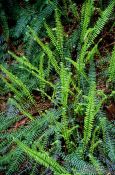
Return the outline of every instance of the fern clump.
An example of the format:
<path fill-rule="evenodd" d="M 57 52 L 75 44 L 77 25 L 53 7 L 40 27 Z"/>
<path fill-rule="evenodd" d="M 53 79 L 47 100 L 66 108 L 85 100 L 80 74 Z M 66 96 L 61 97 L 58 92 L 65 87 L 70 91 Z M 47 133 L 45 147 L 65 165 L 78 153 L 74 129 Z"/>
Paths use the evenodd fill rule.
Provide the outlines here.
<path fill-rule="evenodd" d="M 10 33 L 17 41 L 20 38 L 25 48 L 21 55 L 10 47 L 8 53 L 11 62 L 1 63 L 0 68 L 0 77 L 3 89 L 7 88 L 7 92 L 11 93 L 10 98 L 6 98 L 5 104 L 7 109 L 4 112 L 0 104 L 1 113 L 0 114 L 1 121 L 0 128 L 0 166 L 1 172 L 10 175 L 16 174 L 47 175 L 103 175 L 114 172 L 114 163 L 115 159 L 114 144 L 114 131 L 113 127 L 114 123 L 111 116 L 115 113 L 113 108 L 115 100 L 111 101 L 112 111 L 107 105 L 114 91 L 112 88 L 110 93 L 105 89 L 98 85 L 100 83 L 97 75 L 98 71 L 97 63 L 104 58 L 100 51 L 99 44 L 103 37 L 101 33 L 105 25 L 109 20 L 112 15 L 115 2 L 111 0 L 104 10 L 99 3 L 92 0 L 86 0 L 80 3 L 70 0 L 56 1 L 21 1 L 20 4 L 15 0 L 15 7 L 18 7 L 19 15 L 15 10 L 11 14 L 17 14 L 16 23 L 14 27 L 9 30 L 4 31 L 4 38 L 7 43 Z M 106 77 L 108 78 L 107 83 L 114 83 L 115 71 L 115 66 L 114 62 L 115 54 L 114 48 L 110 58 L 106 63 L 109 65 L 104 67 L 108 73 Z M 2 25 L 7 29 L 9 24 L 5 15 L 6 11 L 6 7 L 2 11 Z M 99 19 L 94 15 L 101 11 Z M 1 103 L 4 99 L 3 93 L 0 98 Z M 101 68 L 98 70 L 103 74 L 103 69 Z M 1 4 L 4 8 L 4 3 Z M 96 21 L 91 20 L 96 18 Z"/>

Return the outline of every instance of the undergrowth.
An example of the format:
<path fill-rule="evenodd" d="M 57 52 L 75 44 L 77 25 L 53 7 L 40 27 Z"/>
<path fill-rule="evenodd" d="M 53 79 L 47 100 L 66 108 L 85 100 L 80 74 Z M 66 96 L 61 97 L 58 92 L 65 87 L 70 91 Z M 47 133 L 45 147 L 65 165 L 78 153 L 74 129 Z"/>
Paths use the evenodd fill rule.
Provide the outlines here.
<path fill-rule="evenodd" d="M 115 68 L 115 47 L 109 55 L 108 64 L 106 68 L 107 74 L 107 80 L 108 86 L 111 86 L 111 93 L 108 94 L 102 89 L 97 88 L 96 56 L 101 57 L 98 46 L 101 40 L 100 35 L 105 26 L 112 17 L 115 1 L 111 0 L 104 8 L 100 7 L 100 15 L 96 20 L 92 22 L 95 13 L 97 8 L 93 0 L 87 0 L 83 3 L 79 5 L 73 1 L 63 0 L 62 2 L 45 1 L 44 5 L 41 0 L 41 6 L 37 2 L 31 7 L 28 0 L 27 9 L 20 11 L 19 19 L 17 19 L 17 26 L 10 31 L 18 38 L 22 34 L 26 50 L 23 55 L 16 54 L 11 50 L 8 51 L 9 58 L 13 60 L 13 65 L 8 66 L 8 63 L 3 62 L 0 66 L 2 86 L 4 91 L 13 93 L 7 102 L 7 107 L 6 111 L 0 113 L 0 166 L 0 171 L 5 173 L 6 175 L 23 174 L 36 175 L 34 174 L 49 175 L 53 174 L 58 175 L 105 175 L 114 173 L 115 154 L 114 143 L 114 138 L 115 132 L 114 127 L 114 121 L 109 121 L 107 115 L 102 106 L 110 99 L 114 100 Z M 41 110 L 40 103 L 43 105 L 47 100 L 51 107 L 45 107 Z M 6 17 L 2 18 L 6 30 L 8 27 Z M 50 22 L 49 16 L 54 13 L 54 18 Z M 31 109 L 37 112 L 35 116 Z M 37 100 L 37 97 L 41 98 L 41 101 Z M 6 36 L 6 42 L 8 37 L 8 32 Z M 3 9 L 2 13 L 6 14 Z M 40 10 L 39 17 L 37 15 Z M 71 25 L 75 26 L 73 29 Z"/>

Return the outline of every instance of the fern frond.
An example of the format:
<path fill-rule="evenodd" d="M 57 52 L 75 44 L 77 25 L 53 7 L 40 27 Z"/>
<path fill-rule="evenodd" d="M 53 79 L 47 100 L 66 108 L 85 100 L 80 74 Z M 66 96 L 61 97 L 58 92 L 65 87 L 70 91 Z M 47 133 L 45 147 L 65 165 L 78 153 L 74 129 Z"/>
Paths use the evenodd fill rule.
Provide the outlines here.
<path fill-rule="evenodd" d="M 93 135 L 92 133 L 92 138 L 91 142 L 90 151 L 89 152 L 93 155 L 95 148 L 101 143 L 103 142 L 98 138 L 99 136 L 99 126 L 97 126 L 94 130 Z M 98 139 L 99 139 L 99 140 L 98 141 Z"/>
<path fill-rule="evenodd" d="M 33 75 L 45 83 L 51 86 L 52 87 L 54 87 L 52 83 L 44 79 L 44 77 L 40 75 L 40 70 L 38 69 L 28 61 L 26 57 L 22 56 L 24 57 L 19 57 L 15 55 L 15 54 L 10 51 L 7 52 L 20 63 L 26 67 L 30 69 L 27 69 L 27 71 L 31 72 Z"/>
<path fill-rule="evenodd" d="M 70 0 L 70 8 L 73 14 L 76 19 L 79 19 L 79 15 L 77 7 L 75 3 L 73 2 L 71 1 L 73 0 Z"/>
<path fill-rule="evenodd" d="M 61 65 L 60 75 L 61 87 L 61 97 L 62 113 L 62 135 L 64 138 L 66 142 L 68 148 L 70 151 L 71 145 L 71 143 L 69 141 L 70 134 L 70 130 L 68 128 L 68 124 L 67 109 L 68 107 L 67 106 L 69 93 L 70 91 L 71 76 L 71 72 L 70 74 L 69 69 L 65 68 L 62 62 Z"/>
<path fill-rule="evenodd" d="M 106 134 L 106 143 L 108 155 L 112 162 L 114 163 L 115 161 L 115 145 L 114 140 L 110 139 L 112 138 L 110 137 L 108 131 Z"/>
<path fill-rule="evenodd" d="M 57 41 L 55 35 L 54 36 L 53 31 L 45 22 L 45 27 L 47 31 L 47 33 L 49 37 L 51 40 L 52 44 L 56 47 L 57 47 Z"/>
<path fill-rule="evenodd" d="M 68 39 L 67 37 L 67 41 L 63 44 L 65 44 L 65 47 L 67 51 L 66 51 L 67 53 L 68 49 L 72 52 L 73 48 L 75 48 L 79 40 L 79 29 L 75 29 L 69 37 Z M 65 56 L 68 57 L 68 56 L 69 55 Z"/>
<path fill-rule="evenodd" d="M 60 77 L 61 83 L 61 93 L 62 97 L 61 100 L 61 104 L 64 105 L 62 106 L 66 108 L 67 106 L 67 101 L 70 89 L 69 90 L 70 86 L 71 78 L 71 74 L 68 69 L 64 67 L 63 63 L 61 63 Z"/>
<path fill-rule="evenodd" d="M 36 150 L 33 150 L 18 140 L 17 142 L 16 140 L 16 142 L 21 149 L 36 161 L 42 165 L 48 168 L 50 167 L 52 171 L 58 175 L 62 174 L 66 174 L 68 173 L 65 169 L 65 168 L 58 164 L 55 160 L 50 157 L 49 156 L 48 154 L 44 152 L 45 153 L 34 151 Z"/>
<path fill-rule="evenodd" d="M 93 13 L 92 14 L 93 10 L 93 7 L 94 9 L 93 4 L 93 0 L 86 0 L 83 5 L 82 7 L 81 14 L 81 32 L 80 39 L 81 43 L 83 43 L 85 35 L 86 35 L 87 29 L 89 25 L 91 17 Z"/>
<path fill-rule="evenodd" d="M 64 36 L 64 31 L 63 26 L 61 22 L 59 11 L 57 8 L 55 11 L 55 18 L 56 26 L 54 30 L 55 32 L 55 36 L 53 33 L 53 29 L 52 29 L 46 24 L 45 24 L 49 38 L 51 39 L 52 43 L 55 47 L 57 51 L 61 57 L 62 58 L 66 55 L 70 55 L 69 49 L 73 49 L 68 47 L 70 47 L 71 38 L 70 39 L 69 41 L 66 41 L 68 43 L 64 46 L 63 47 L 64 43 L 64 39 L 66 40 L 66 38 Z M 75 42 L 77 42 L 76 39 L 75 39 Z M 76 33 L 75 31 L 74 36 Z M 73 43 L 74 41 L 72 41 Z M 73 44 L 72 42 L 71 45 L 72 44 Z M 78 34 L 78 31 L 77 32 Z"/>
<path fill-rule="evenodd" d="M 1 6 L 3 5 L 1 3 L 0 6 L 0 21 L 2 25 L 3 31 L 3 35 L 6 41 L 8 41 L 9 37 L 9 33 L 8 20 L 7 22 L 8 18 L 7 20 L 7 15 L 6 15 L 4 10 Z"/>
<path fill-rule="evenodd" d="M 102 175 L 106 173 L 106 171 L 99 161 L 100 160 L 97 160 L 94 156 L 90 154 L 89 157 L 91 162 L 96 169 L 98 175 Z"/>
<path fill-rule="evenodd" d="M 0 75 L 0 77 L 7 86 L 10 90 L 11 88 L 11 91 L 15 93 L 15 95 L 16 99 L 20 102 L 22 100 L 23 96 L 23 94 L 19 92 L 16 88 L 12 86 L 12 84 L 8 82 L 5 78 Z"/>
<path fill-rule="evenodd" d="M 41 53 L 40 57 L 39 70 L 39 76 L 43 79 L 45 79 L 44 64 L 44 53 Z M 43 81 L 39 81 L 39 86 L 42 91 L 45 91 L 45 83 Z M 43 95 L 43 94 L 42 93 L 42 95 Z"/>
<path fill-rule="evenodd" d="M 84 63 L 83 62 L 81 66 L 79 66 L 79 63 L 74 61 L 70 58 L 66 57 L 66 61 L 67 60 L 71 63 L 73 63 L 71 64 L 75 67 L 79 74 L 83 74 L 82 75 L 87 81 L 88 83 L 88 78 L 84 70 L 83 71 L 84 67 Z"/>
<path fill-rule="evenodd" d="M 67 0 L 61 0 L 63 1 L 64 9 L 66 13 L 67 16 Z"/>
<path fill-rule="evenodd" d="M 4 114 L 5 113 L 2 114 L 1 112 L 0 115 L 2 125 L 0 125 L 0 132 L 4 131 L 2 130 L 7 130 L 10 126 L 19 120 L 20 120 L 20 117 L 17 116 L 17 113 L 14 113 L 9 114 L 8 112 L 9 112 L 8 110 L 7 113 Z M 16 108 L 15 111 L 16 112 Z"/>
<path fill-rule="evenodd" d="M 19 20 L 18 18 L 17 23 L 14 30 L 12 35 L 17 38 L 20 37 L 21 34 L 26 32 L 27 29 L 26 28 L 27 24 L 29 23 L 31 19 L 31 15 L 30 15 L 29 11 L 26 11 L 21 9 L 21 13 L 19 15 Z"/>
<path fill-rule="evenodd" d="M 108 69 L 109 73 L 109 81 L 110 81 L 114 82 L 115 80 L 115 47 L 114 47 L 110 60 L 109 71 Z"/>
<path fill-rule="evenodd" d="M 111 15 L 115 5 L 115 1 L 113 0 L 111 0 L 110 3 L 107 8 L 103 11 L 101 16 L 97 21 L 92 31 L 90 37 L 89 35 L 89 39 L 88 48 L 92 45 L 95 39 L 99 34 L 102 30 L 107 22 L 109 20 L 110 16 Z"/>
<path fill-rule="evenodd" d="M 100 127 L 102 128 L 103 138 L 106 150 L 105 150 L 107 153 L 112 162 L 115 162 L 115 148 L 114 150 L 115 146 L 115 145 L 113 141 L 110 136 L 109 132 L 110 132 L 107 126 L 107 122 L 108 123 L 106 118 L 104 117 L 100 119 Z"/>
<path fill-rule="evenodd" d="M 13 153 L 12 158 L 10 162 L 10 166 L 7 172 L 7 175 L 10 175 L 16 172 L 18 169 L 20 165 L 20 164 L 24 162 L 25 159 L 26 161 L 24 153 L 23 152 L 23 151 L 18 148 L 16 148 L 16 150 L 15 148 L 13 152 L 12 155 Z M 15 161 L 12 162 L 13 158 L 14 157 L 15 157 Z"/>
<path fill-rule="evenodd" d="M 94 56 L 98 51 L 98 44 L 96 44 L 92 49 L 92 50 L 88 52 L 86 59 L 86 62 L 90 62 L 94 57 Z"/>
<path fill-rule="evenodd" d="M 69 155 L 67 155 L 65 159 L 66 163 L 65 162 L 67 168 L 68 167 L 73 167 L 71 168 L 75 170 L 75 173 L 73 174 L 77 175 L 75 174 L 86 175 L 97 175 L 96 169 L 95 168 L 92 164 L 85 161 L 80 158 L 77 154 L 78 154 L 77 151 Z"/>
<path fill-rule="evenodd" d="M 7 75 L 12 82 L 12 84 L 17 84 L 21 89 L 21 91 L 22 89 L 24 94 L 33 104 L 34 102 L 34 100 L 32 96 L 27 88 L 21 80 L 15 75 L 14 75 L 10 72 L 4 67 L 1 65 L 0 64 L 0 69 Z"/>
<path fill-rule="evenodd" d="M 3 165 L 8 164 L 12 161 L 12 157 L 14 152 L 12 151 L 3 156 L 0 156 L 0 165 L 5 166 Z"/>
<path fill-rule="evenodd" d="M 34 119 L 33 116 L 24 109 L 23 110 L 23 106 L 22 108 L 20 104 L 15 101 L 17 100 L 11 99 L 10 98 L 10 103 L 18 108 L 21 113 L 22 111 L 22 115 L 23 114 L 29 118 L 29 119 L 33 120 Z"/>
<path fill-rule="evenodd" d="M 60 52 L 60 53 L 62 56 L 63 58 L 63 50 L 64 38 L 64 34 L 63 27 L 61 23 L 60 16 L 58 9 L 56 9 L 55 12 L 56 27 L 56 31 L 57 41 L 57 45 L 58 49 Z"/>
<path fill-rule="evenodd" d="M 32 34 L 32 36 L 33 36 L 35 41 L 40 45 L 43 50 L 47 55 L 49 59 L 50 60 L 52 65 L 55 69 L 58 74 L 59 74 L 59 67 L 57 62 L 54 56 L 53 57 L 53 53 L 50 48 L 46 45 L 39 39 L 34 31 L 34 30 L 29 27 L 29 29 Z"/>
<path fill-rule="evenodd" d="M 95 116 L 95 94 L 96 88 L 94 82 L 90 88 L 89 94 L 88 97 L 88 102 L 87 106 L 85 119 L 84 122 L 84 137 L 83 142 L 84 140 L 84 145 L 85 147 L 88 143 L 91 137 L 91 132 L 93 128 L 93 124 Z"/>

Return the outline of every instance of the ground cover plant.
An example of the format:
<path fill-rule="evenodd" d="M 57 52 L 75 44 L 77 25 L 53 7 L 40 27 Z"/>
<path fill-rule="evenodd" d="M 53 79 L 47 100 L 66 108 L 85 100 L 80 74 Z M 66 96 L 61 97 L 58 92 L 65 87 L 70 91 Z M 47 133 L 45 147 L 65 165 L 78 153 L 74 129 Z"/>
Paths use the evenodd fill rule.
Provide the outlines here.
<path fill-rule="evenodd" d="M 23 174 L 36 175 L 113 175 L 115 170 L 115 148 L 114 144 L 115 136 L 114 120 L 115 112 L 115 57 L 114 34 L 114 10 L 115 0 L 106 1 L 102 0 L 101 1 L 87 0 L 83 1 L 65 0 L 61 1 L 57 0 L 51 1 L 24 0 L 16 1 L 6 0 L 10 5 L 9 9 L 2 0 L 1 3 L 1 19 L 1 36 L 0 40 L 1 47 L 0 82 L 1 86 L 0 90 L 1 94 L 0 99 L 0 168 L 1 174 L 12 175 L 21 175 Z"/>

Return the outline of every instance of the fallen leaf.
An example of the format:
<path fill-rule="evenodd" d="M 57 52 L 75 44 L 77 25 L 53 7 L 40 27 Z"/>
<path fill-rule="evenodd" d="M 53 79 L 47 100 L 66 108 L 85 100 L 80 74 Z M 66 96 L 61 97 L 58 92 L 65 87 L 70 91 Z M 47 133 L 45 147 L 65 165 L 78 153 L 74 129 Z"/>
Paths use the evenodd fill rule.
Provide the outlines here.
<path fill-rule="evenodd" d="M 115 118 L 115 104 L 113 103 L 110 104 L 110 105 L 106 107 L 107 112 L 110 120 L 114 120 Z"/>

